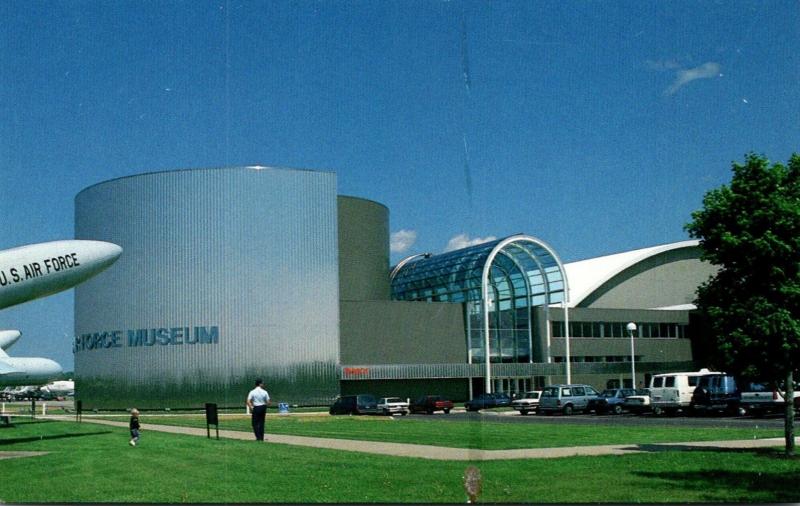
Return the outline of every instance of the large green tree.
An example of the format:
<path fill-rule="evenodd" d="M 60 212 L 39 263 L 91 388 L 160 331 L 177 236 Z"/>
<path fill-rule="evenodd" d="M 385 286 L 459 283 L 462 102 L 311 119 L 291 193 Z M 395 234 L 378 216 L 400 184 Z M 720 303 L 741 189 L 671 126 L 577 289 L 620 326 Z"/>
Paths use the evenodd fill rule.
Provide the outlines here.
<path fill-rule="evenodd" d="M 785 387 L 787 400 L 793 399 L 793 381 L 800 362 L 800 155 L 793 155 L 787 165 L 778 163 L 772 164 L 763 156 L 748 154 L 743 164 L 734 163 L 731 183 L 708 192 L 704 197 L 702 209 L 692 214 L 693 221 L 685 226 L 691 236 L 699 239 L 704 259 L 719 267 L 718 273 L 698 289 L 697 305 L 708 324 L 708 335 L 700 337 L 709 339 L 727 369 L 744 377 L 760 378 Z M 792 402 L 786 402 L 785 419 L 786 455 L 794 455 L 794 411 Z"/>

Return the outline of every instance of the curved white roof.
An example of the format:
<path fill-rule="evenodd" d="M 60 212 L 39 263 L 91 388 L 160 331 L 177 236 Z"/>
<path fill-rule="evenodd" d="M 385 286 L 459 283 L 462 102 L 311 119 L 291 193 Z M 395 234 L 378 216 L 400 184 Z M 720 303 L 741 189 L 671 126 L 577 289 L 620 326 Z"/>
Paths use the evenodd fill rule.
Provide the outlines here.
<path fill-rule="evenodd" d="M 652 256 L 668 251 L 698 246 L 700 241 L 694 240 L 689 240 L 603 256 L 564 264 L 569 284 L 569 307 L 574 307 L 579 304 L 589 295 L 614 276 L 628 268 Z"/>

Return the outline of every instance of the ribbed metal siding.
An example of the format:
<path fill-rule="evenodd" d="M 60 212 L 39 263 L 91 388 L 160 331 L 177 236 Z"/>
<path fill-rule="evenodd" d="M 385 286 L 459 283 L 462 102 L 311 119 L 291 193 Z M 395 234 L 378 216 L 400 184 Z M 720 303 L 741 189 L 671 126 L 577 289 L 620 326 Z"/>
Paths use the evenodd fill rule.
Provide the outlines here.
<path fill-rule="evenodd" d="M 125 253 L 111 269 L 75 290 L 75 334 L 122 330 L 123 347 L 80 351 L 75 354 L 77 393 L 86 406 L 182 406 L 214 401 L 226 405 L 241 405 L 255 377 L 263 377 L 274 400 L 301 403 L 325 403 L 338 394 L 337 362 L 339 357 L 336 180 L 333 173 L 263 168 L 233 168 L 155 173 L 113 180 L 87 188 L 76 197 L 76 237 L 111 241 L 122 246 Z M 219 326 L 219 344 L 127 346 L 127 329 Z"/>

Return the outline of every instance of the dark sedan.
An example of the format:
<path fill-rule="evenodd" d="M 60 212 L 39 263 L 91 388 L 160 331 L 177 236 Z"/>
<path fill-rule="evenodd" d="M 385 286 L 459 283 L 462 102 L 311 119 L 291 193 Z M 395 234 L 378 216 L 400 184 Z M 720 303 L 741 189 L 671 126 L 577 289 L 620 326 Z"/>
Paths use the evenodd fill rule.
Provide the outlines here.
<path fill-rule="evenodd" d="M 626 398 L 636 393 L 634 389 L 624 388 L 618 388 L 616 389 L 605 389 L 596 399 L 590 399 L 587 405 L 587 411 L 594 411 L 598 414 L 612 413 L 617 414 L 621 414 L 623 410 L 623 404 Z"/>
<path fill-rule="evenodd" d="M 465 403 L 465 408 L 469 411 L 476 411 L 483 409 L 498 407 L 511 406 L 512 401 L 509 395 L 504 393 L 491 393 L 489 394 L 482 394 L 475 398 Z"/>

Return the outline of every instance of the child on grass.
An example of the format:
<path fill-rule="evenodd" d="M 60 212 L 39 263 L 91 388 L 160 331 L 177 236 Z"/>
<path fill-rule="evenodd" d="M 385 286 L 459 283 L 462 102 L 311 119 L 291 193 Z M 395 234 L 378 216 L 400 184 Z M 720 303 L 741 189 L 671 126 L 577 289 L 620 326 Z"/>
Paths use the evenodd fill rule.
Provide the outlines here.
<path fill-rule="evenodd" d="M 131 411 L 131 415 L 129 425 L 131 435 L 131 439 L 129 443 L 132 446 L 136 446 L 139 439 L 139 431 L 140 427 L 139 418 L 139 412 L 135 407 Z"/>

